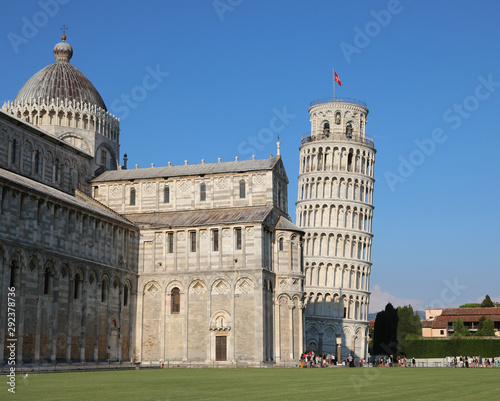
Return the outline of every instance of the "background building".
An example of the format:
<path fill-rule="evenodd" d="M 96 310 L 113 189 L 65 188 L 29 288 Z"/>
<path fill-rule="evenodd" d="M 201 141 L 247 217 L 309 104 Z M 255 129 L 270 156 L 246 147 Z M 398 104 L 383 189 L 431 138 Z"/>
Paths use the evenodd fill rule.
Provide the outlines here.
<path fill-rule="evenodd" d="M 352 355 L 356 358 L 366 358 L 368 341 L 369 280 L 371 268 L 371 259 L 375 151 L 373 140 L 365 134 L 368 110 L 365 103 L 352 99 L 327 98 L 312 102 L 309 110 L 311 125 L 311 132 L 303 136 L 300 151 L 300 164 L 298 188 L 297 223 L 305 232 L 304 259 L 306 280 L 305 284 L 306 298 L 306 347 L 321 353 L 336 352 L 339 359 Z"/>
<path fill-rule="evenodd" d="M 462 320 L 464 325 L 469 331 L 471 335 L 475 334 L 479 327 L 479 321 L 483 316 L 492 320 L 495 328 L 495 336 L 500 337 L 500 307 L 480 307 L 476 308 L 426 308 L 426 318 L 422 323 L 422 337 L 427 338 L 446 338 L 451 337 L 454 333 L 454 325 L 459 315 Z"/>

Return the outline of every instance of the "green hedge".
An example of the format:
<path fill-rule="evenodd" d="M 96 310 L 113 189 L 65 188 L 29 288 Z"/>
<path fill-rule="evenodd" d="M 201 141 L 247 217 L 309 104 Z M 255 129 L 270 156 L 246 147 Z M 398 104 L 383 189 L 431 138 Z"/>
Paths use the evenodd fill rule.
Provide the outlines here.
<path fill-rule="evenodd" d="M 439 358 L 451 356 L 480 356 L 488 358 L 500 356 L 500 339 L 459 338 L 452 338 L 448 339 L 422 339 L 409 341 L 406 347 L 407 353 L 407 357 L 424 358 Z"/>

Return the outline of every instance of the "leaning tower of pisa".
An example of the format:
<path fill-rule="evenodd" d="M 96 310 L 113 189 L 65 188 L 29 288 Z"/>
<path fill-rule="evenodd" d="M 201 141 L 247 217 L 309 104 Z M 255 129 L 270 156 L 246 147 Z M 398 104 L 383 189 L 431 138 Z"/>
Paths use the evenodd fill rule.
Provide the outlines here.
<path fill-rule="evenodd" d="M 371 268 L 372 227 L 375 149 L 373 139 L 365 134 L 368 110 L 364 102 L 348 98 L 327 98 L 311 102 L 309 110 L 312 131 L 303 136 L 300 148 L 300 162 L 297 210 L 297 223 L 305 232 L 304 257 L 306 302 L 306 348 L 321 353 L 335 353 L 339 360 L 345 359 L 351 353 L 356 359 L 367 358 L 368 332 L 369 280 Z"/>

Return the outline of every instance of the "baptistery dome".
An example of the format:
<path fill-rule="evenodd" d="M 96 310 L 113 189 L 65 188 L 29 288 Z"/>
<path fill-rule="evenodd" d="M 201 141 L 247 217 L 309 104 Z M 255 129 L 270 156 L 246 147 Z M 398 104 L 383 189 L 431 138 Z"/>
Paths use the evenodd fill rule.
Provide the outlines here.
<path fill-rule="evenodd" d="M 31 77 L 21 89 L 14 100 L 14 104 L 24 104 L 42 100 L 50 102 L 53 99 L 66 100 L 70 101 L 75 105 L 76 103 L 85 104 L 107 110 L 105 103 L 95 87 L 82 73 L 69 62 L 73 54 L 73 50 L 70 44 L 65 41 L 65 36 L 63 36 L 63 41 L 57 44 L 54 48 L 53 53 L 56 61 L 43 69 Z"/>

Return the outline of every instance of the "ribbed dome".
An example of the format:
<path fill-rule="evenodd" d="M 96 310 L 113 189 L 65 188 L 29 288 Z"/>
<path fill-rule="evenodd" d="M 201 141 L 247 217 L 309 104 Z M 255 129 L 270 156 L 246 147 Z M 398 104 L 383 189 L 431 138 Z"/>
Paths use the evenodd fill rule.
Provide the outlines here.
<path fill-rule="evenodd" d="M 69 63 L 73 53 L 72 47 L 68 43 L 63 41 L 55 45 L 53 52 L 56 62 L 46 67 L 31 77 L 21 89 L 15 98 L 14 103 L 29 103 L 40 98 L 49 100 L 58 98 L 63 101 L 67 99 L 73 102 L 87 103 L 92 106 L 96 106 L 101 108 L 107 110 L 105 103 L 94 86 L 79 70 Z"/>

